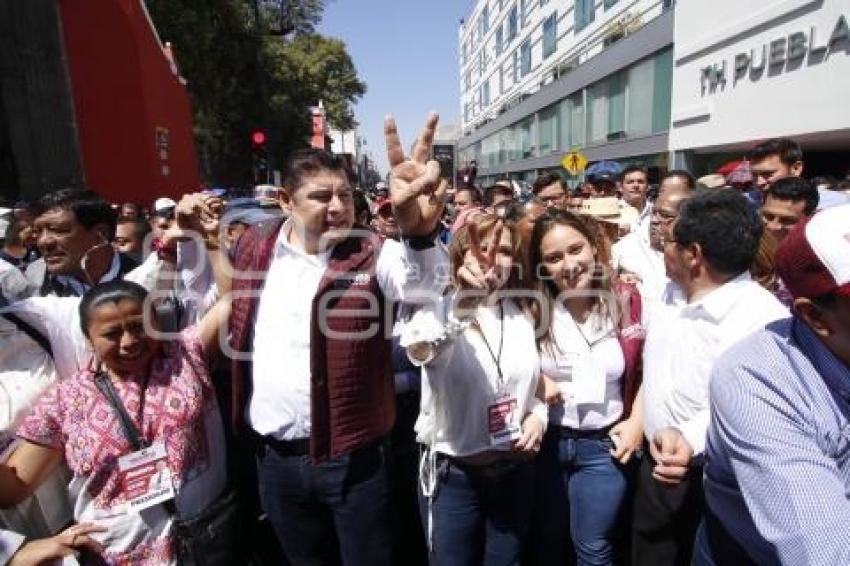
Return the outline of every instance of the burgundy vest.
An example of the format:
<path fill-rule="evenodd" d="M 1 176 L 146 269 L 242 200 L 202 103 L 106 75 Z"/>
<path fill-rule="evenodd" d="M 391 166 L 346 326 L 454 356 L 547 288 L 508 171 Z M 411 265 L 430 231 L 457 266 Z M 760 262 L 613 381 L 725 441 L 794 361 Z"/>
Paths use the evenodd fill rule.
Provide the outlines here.
<path fill-rule="evenodd" d="M 618 331 L 618 338 L 625 360 L 625 369 L 622 381 L 622 396 L 624 405 L 623 419 L 629 418 L 636 395 L 642 380 L 642 355 L 645 338 L 645 330 L 642 325 L 642 301 L 638 290 L 634 285 L 618 282 L 615 286 L 614 292 L 620 300 L 622 314 Z"/>
<path fill-rule="evenodd" d="M 380 246 L 378 239 L 351 237 L 335 246 L 330 256 L 329 265 L 309 306 L 311 310 L 311 428 L 310 451 L 313 462 L 319 462 L 348 453 L 373 441 L 388 433 L 394 424 L 395 408 L 386 302 L 378 284 L 376 267 Z M 232 418 L 236 427 L 243 425 L 244 409 L 251 392 L 253 333 L 259 299 L 283 221 L 277 220 L 255 225 L 240 238 L 234 259 L 235 275 L 233 283 L 234 298 L 230 323 L 231 343 L 235 352 L 232 379 Z M 285 378 L 286 359 L 280 358 L 281 378 Z"/>

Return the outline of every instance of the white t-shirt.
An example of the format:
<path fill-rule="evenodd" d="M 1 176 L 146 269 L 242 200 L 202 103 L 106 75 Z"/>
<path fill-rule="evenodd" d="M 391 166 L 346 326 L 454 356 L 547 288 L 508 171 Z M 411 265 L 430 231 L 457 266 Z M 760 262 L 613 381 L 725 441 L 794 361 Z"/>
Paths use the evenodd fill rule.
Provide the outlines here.
<path fill-rule="evenodd" d="M 596 430 L 604 428 L 618 421 L 623 413 L 622 380 L 625 369 L 625 361 L 613 321 L 596 313 L 591 314 L 584 323 L 577 324 L 563 304 L 559 302 L 554 308 L 552 318 L 552 332 L 555 342 L 544 344 L 541 353 L 541 371 L 557 383 L 565 402 L 549 407 L 549 422 L 564 427 L 583 430 Z"/>

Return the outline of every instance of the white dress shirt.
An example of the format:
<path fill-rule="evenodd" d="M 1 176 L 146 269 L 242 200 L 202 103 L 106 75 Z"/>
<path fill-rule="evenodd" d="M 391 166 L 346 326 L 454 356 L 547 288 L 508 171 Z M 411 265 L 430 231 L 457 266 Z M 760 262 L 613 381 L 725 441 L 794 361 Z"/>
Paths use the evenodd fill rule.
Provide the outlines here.
<path fill-rule="evenodd" d="M 615 244 L 612 249 L 614 268 L 632 273 L 639 277 L 641 281 L 637 284 L 644 306 L 644 314 L 651 310 L 651 305 L 661 300 L 665 287 L 671 279 L 667 278 L 663 253 L 652 248 L 649 241 L 649 228 L 648 224 L 635 232 L 630 233 Z M 643 322 L 647 324 L 648 320 L 645 315 Z"/>
<path fill-rule="evenodd" d="M 541 371 L 559 385 L 564 403 L 549 407 L 549 422 L 554 424 L 573 429 L 596 430 L 604 428 L 616 422 L 622 416 L 623 404 L 621 384 L 625 368 L 625 361 L 613 321 L 596 313 L 591 314 L 584 323 L 577 324 L 563 304 L 559 301 L 554 309 L 551 323 L 555 344 L 543 344 L 541 355 Z"/>
<path fill-rule="evenodd" d="M 311 255 L 288 243 L 293 221 L 287 221 L 280 231 L 258 304 L 253 340 L 253 388 L 247 411 L 247 421 L 256 432 L 286 441 L 310 437 L 311 428 L 311 393 L 310 344 L 312 303 L 328 264 L 330 252 Z M 376 274 L 379 286 L 388 301 L 416 302 L 418 293 L 439 292 L 444 274 L 435 268 L 447 262 L 446 250 L 439 241 L 432 249 L 415 251 L 396 241 L 387 239 L 384 243 L 377 261 Z"/>
<path fill-rule="evenodd" d="M 657 304 L 651 317 L 644 349 L 643 395 L 645 407 L 645 434 L 650 441 L 659 429 L 673 427 L 680 430 L 696 456 L 704 451 L 706 434 L 709 421 L 709 375 L 715 360 L 732 345 L 773 321 L 790 316 L 789 312 L 774 296 L 751 279 L 747 271 L 693 302 L 681 306 L 674 304 Z"/>
<path fill-rule="evenodd" d="M 422 390 L 420 414 L 415 426 L 418 441 L 429 446 L 432 451 L 452 456 L 463 457 L 496 450 L 511 450 L 510 442 L 492 445 L 488 428 L 488 407 L 498 399 L 508 396 L 516 400 L 518 409 L 511 414 L 511 424 L 518 426 L 529 412 L 533 412 L 546 426 L 547 420 L 547 406 L 535 396 L 539 373 L 539 358 L 532 353 L 536 350 L 533 322 L 511 299 L 504 299 L 502 320 L 498 306 L 480 306 L 473 312 L 481 330 L 468 324 L 461 333 L 452 336 L 441 343 L 435 356 L 423 365 L 421 361 L 410 359 L 415 365 L 422 365 Z M 454 317 L 451 305 L 454 297 L 446 295 L 437 302 L 420 308 L 403 329 L 401 343 L 403 347 L 434 340 Z M 499 384 L 499 369 L 504 380 Z"/>

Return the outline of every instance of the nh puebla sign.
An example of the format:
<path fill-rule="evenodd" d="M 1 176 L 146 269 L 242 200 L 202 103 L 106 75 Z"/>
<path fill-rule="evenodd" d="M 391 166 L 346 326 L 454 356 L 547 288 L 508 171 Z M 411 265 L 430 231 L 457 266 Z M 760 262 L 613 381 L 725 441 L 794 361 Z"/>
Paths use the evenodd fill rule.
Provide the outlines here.
<path fill-rule="evenodd" d="M 703 96 L 725 89 L 730 78 L 733 86 L 748 78 L 752 81 L 758 81 L 766 71 L 770 76 L 802 67 L 804 62 L 810 65 L 821 63 L 838 51 L 850 52 L 850 29 L 845 15 L 840 15 L 828 38 L 814 27 L 809 28 L 809 32 L 799 31 L 775 39 L 759 47 L 737 53 L 732 59 L 700 68 L 700 85 Z"/>

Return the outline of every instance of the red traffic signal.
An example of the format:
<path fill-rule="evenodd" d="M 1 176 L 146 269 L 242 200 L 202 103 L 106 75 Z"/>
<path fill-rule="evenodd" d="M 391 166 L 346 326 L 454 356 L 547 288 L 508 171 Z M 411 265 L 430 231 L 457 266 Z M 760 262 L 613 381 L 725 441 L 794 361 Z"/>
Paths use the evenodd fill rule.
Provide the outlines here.
<path fill-rule="evenodd" d="M 251 140 L 255 146 L 260 146 L 265 144 L 267 138 L 265 132 L 261 130 L 254 130 L 251 135 Z"/>

